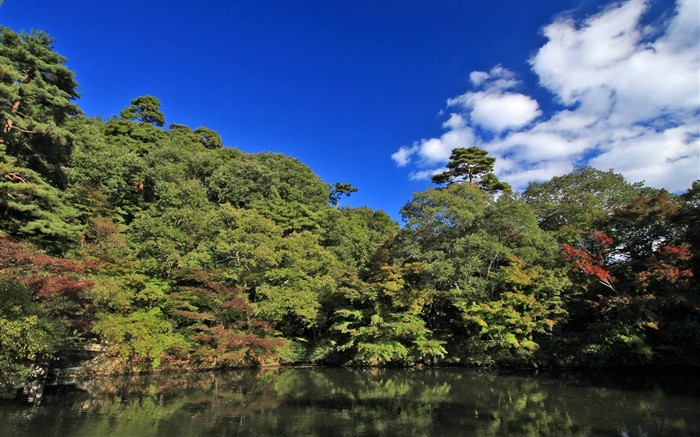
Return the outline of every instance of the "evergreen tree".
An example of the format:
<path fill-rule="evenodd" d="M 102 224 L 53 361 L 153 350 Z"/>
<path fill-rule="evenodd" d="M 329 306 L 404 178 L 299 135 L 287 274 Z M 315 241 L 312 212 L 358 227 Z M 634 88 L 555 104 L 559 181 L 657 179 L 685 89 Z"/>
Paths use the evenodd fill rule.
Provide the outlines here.
<path fill-rule="evenodd" d="M 0 112 L 2 119 L 2 130 L 0 134 L 0 141 L 5 147 L 5 152 L 17 158 L 19 165 L 37 171 L 49 182 L 60 187 L 66 183 L 63 167 L 68 160 L 72 149 L 72 136 L 64 127 L 65 120 L 78 114 L 80 109 L 71 101 L 78 97 L 74 75 L 64 64 L 66 59 L 55 52 L 52 45 L 54 40 L 42 31 L 18 34 L 7 28 L 0 27 Z"/>
<path fill-rule="evenodd" d="M 131 100 L 131 105 L 124 109 L 120 114 L 121 118 L 133 120 L 140 123 L 149 124 L 159 127 L 165 126 L 165 118 L 163 114 L 160 110 L 160 101 L 154 96 L 147 95 L 137 97 Z"/>
<path fill-rule="evenodd" d="M 488 152 L 477 147 L 472 147 L 466 148 L 457 148 L 453 149 L 447 166 L 448 170 L 433 176 L 432 181 L 437 184 L 461 182 L 466 182 L 477 185 L 488 191 L 504 191 L 509 192 L 511 189 L 507 183 L 502 182 L 493 174 L 494 164 L 496 159 L 488 156 Z"/>
<path fill-rule="evenodd" d="M 353 193 L 359 190 L 348 183 L 343 183 L 337 182 L 334 184 L 329 186 L 329 203 L 339 209 L 340 203 L 340 198 L 344 195 L 349 197 Z"/>
<path fill-rule="evenodd" d="M 45 182 L 37 172 L 17 165 L 15 159 L 3 153 L 0 148 L 0 231 L 4 231 L 12 235 L 28 238 L 43 246 L 60 252 L 67 242 L 74 240 L 78 236 L 79 228 L 74 222 L 77 212 L 72 206 L 67 203 L 63 192 Z"/>
<path fill-rule="evenodd" d="M 196 134 L 198 138 L 198 141 L 208 149 L 220 149 L 224 147 L 223 141 L 217 132 L 211 129 L 201 126 L 194 130 L 194 134 Z"/>

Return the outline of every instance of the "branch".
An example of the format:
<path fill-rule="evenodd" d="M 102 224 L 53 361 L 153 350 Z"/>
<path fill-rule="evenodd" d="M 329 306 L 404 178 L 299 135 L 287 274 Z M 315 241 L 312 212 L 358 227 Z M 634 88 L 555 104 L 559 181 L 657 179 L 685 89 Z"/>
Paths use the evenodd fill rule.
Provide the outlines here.
<path fill-rule="evenodd" d="M 6 130 L 3 129 L 4 132 L 8 132 L 11 129 L 13 129 L 23 133 L 32 134 L 37 133 L 37 131 L 32 130 L 28 130 L 20 128 L 16 126 L 13 126 L 11 120 L 7 119 L 9 120 L 6 120 L 6 126 L 7 128 L 7 123 L 8 121 L 10 125 L 8 129 Z"/>
<path fill-rule="evenodd" d="M 610 279 L 611 278 L 607 278 L 603 280 L 600 280 L 599 278 L 599 283 L 609 288 L 615 293 L 617 294 L 617 291 L 612 282 Z"/>
<path fill-rule="evenodd" d="M 13 173 L 9 173 L 4 176 L 5 178 L 6 179 L 10 181 L 19 181 L 23 183 L 27 183 L 27 181 L 16 173 L 14 171 Z"/>

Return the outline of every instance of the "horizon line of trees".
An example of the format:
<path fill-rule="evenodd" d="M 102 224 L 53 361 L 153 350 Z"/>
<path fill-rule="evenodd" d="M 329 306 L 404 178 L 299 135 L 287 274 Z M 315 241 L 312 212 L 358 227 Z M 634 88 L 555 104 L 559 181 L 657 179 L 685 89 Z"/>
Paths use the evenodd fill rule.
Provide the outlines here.
<path fill-rule="evenodd" d="M 295 158 L 273 153 L 248 154 L 225 146 L 214 130 L 167 123 L 156 96 L 138 96 L 117 116 L 107 120 L 85 117 L 76 104 L 77 82 L 45 32 L 19 33 L 0 27 L 0 323 L 0 386 L 18 386 L 48 365 L 59 365 L 63 350 L 90 343 L 104 344 L 107 353 L 93 365 L 94 372 L 118 372 L 166 368 L 201 369 L 279 363 L 408 366 L 420 364 L 595 366 L 700 366 L 699 224 L 700 184 L 696 182 L 681 196 L 627 181 L 619 174 L 584 167 L 546 182 L 532 182 L 523 193 L 515 193 L 492 172 L 495 159 L 477 147 L 454 149 L 445 172 L 432 177 L 437 186 L 414 194 L 402 209 L 403 228 L 382 211 L 340 206 L 340 199 L 357 190 L 348 183 L 327 184 Z"/>

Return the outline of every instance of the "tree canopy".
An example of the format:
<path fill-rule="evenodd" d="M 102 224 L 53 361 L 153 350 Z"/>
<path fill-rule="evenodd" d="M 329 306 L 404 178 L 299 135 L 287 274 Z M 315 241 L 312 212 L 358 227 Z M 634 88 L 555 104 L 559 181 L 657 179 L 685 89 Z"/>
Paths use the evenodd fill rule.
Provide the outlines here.
<path fill-rule="evenodd" d="M 172 123 L 168 128 L 157 97 L 137 96 L 119 116 L 104 120 L 80 115 L 74 78 L 44 32 L 18 33 L 0 30 L 0 108 L 4 127 L 0 141 L 0 385 L 15 386 L 37 376 L 39 369 L 57 365 L 63 350 L 95 342 L 105 347 L 104 355 L 88 364 L 97 372 L 123 372 L 162 369 L 203 369 L 278 363 L 406 366 L 440 364 L 529 366 L 700 366 L 700 298 L 698 294 L 698 182 L 681 195 L 628 182 L 619 174 L 584 167 L 544 182 L 532 182 L 521 196 L 494 175 L 496 160 L 477 147 L 454 149 L 445 171 L 432 179 L 441 186 L 414 193 L 401 211 L 403 227 L 383 212 L 364 207 L 340 207 L 340 199 L 357 191 L 351 183 L 328 184 L 298 159 L 275 153 L 248 153 L 226 146 L 214 129 Z"/>
<path fill-rule="evenodd" d="M 130 102 L 131 104 L 121 112 L 120 116 L 125 119 L 136 121 L 140 123 L 151 124 L 158 127 L 161 127 L 165 125 L 165 118 L 163 114 L 160 110 L 160 101 L 155 97 L 150 95 L 146 95 L 135 98 Z"/>
<path fill-rule="evenodd" d="M 23 32 L 18 34 L 3 26 L 0 30 L 0 108 L 2 112 L 3 126 L 0 136 L 0 147 L 15 158 L 18 164 L 36 171 L 49 182 L 60 187 L 65 187 L 65 177 L 63 169 L 72 151 L 72 136 L 64 125 L 67 119 L 78 114 L 80 109 L 71 101 L 78 97 L 74 75 L 65 65 L 66 59 L 53 50 L 53 39 L 43 32 L 37 31 L 28 34 Z"/>
<path fill-rule="evenodd" d="M 494 174 L 494 166 L 496 159 L 488 156 L 488 152 L 477 147 L 472 146 L 468 148 L 456 148 L 452 150 L 447 166 L 447 170 L 441 173 L 432 176 L 432 181 L 437 184 L 449 183 L 448 184 L 463 182 L 477 185 L 486 190 L 493 191 L 510 191 L 511 189 L 509 185 L 499 180 Z"/>

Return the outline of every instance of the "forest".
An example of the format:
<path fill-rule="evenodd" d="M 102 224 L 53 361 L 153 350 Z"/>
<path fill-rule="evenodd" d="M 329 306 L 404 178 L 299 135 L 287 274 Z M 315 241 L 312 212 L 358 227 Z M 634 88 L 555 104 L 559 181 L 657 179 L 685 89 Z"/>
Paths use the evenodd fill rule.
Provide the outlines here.
<path fill-rule="evenodd" d="M 45 32 L 19 33 L 0 27 L 0 319 L 0 386 L 17 387 L 47 368 L 59 366 L 67 350 L 101 350 L 85 367 L 94 374 L 295 364 L 358 366 L 406 366 L 439 365 L 538 367 L 700 367 L 700 181 L 679 195 L 628 181 L 615 172 L 583 167 L 545 182 L 533 182 L 520 194 L 493 174 L 495 159 L 477 147 L 455 148 L 445 171 L 433 177 L 434 186 L 406 200 L 400 226 L 383 211 L 342 206 L 342 199 L 356 191 L 351 182 L 326 183 L 296 158 L 273 153 L 250 154 L 225 145 L 213 129 L 166 123 L 157 96 L 136 96 L 118 115 L 106 120 L 84 116 L 79 107 L 76 78 Z"/>

